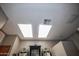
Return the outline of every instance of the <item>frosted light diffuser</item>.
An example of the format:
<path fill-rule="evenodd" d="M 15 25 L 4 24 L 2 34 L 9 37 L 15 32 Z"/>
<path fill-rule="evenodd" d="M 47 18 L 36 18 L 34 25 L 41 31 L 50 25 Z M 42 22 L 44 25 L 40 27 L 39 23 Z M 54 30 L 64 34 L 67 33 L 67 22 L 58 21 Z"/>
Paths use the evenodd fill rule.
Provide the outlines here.
<path fill-rule="evenodd" d="M 39 25 L 39 29 L 38 38 L 47 38 L 47 36 L 52 26 L 53 25 Z"/>
<path fill-rule="evenodd" d="M 24 37 L 33 37 L 32 30 L 32 25 L 30 24 L 18 24 L 19 27 Z"/>

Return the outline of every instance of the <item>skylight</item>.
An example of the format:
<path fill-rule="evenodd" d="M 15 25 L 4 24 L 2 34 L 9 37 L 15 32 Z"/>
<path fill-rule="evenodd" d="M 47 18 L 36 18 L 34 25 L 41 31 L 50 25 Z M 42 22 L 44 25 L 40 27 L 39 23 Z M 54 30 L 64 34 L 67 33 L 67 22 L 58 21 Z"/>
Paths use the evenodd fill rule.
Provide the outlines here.
<path fill-rule="evenodd" d="M 30 24 L 18 24 L 19 27 L 24 37 L 33 37 L 32 32 L 32 25 Z"/>
<path fill-rule="evenodd" d="M 47 36 L 52 26 L 53 25 L 39 25 L 39 31 L 38 38 L 47 38 Z"/>

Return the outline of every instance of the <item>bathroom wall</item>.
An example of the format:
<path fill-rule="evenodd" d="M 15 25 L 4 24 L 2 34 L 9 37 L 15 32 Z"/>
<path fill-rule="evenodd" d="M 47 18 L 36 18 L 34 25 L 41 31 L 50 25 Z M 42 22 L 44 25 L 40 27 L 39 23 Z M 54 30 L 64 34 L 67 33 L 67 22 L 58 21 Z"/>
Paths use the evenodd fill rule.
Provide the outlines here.
<path fill-rule="evenodd" d="M 10 55 L 14 55 L 13 54 L 18 52 L 18 50 L 17 50 L 19 47 L 20 41 L 18 37 L 16 37 L 16 38 L 11 50 Z"/>
<path fill-rule="evenodd" d="M 28 40 L 30 41 L 27 41 L 23 40 L 25 41 L 22 40 L 20 44 L 20 46 L 19 50 L 20 50 L 24 48 L 29 49 L 30 44 L 31 45 L 36 45 L 34 44 L 41 45 L 41 49 L 48 48 L 50 48 L 54 46 L 58 41 L 46 40 L 48 41 L 44 40 L 35 41 L 31 40 L 33 41 Z"/>
<path fill-rule="evenodd" d="M 68 40 L 72 40 L 77 49 L 79 50 L 79 32 L 74 33 L 69 39 L 68 37 Z"/>
<path fill-rule="evenodd" d="M 0 28 L 1 30 L 7 21 L 7 18 L 3 11 L 1 7 L 0 8 Z"/>
<path fill-rule="evenodd" d="M 10 55 L 12 55 L 19 50 L 18 49 L 18 48 L 20 44 L 20 40 L 18 36 L 16 35 L 7 35 L 2 42 L 1 46 L 2 45 L 10 45 L 11 47 L 10 51 Z"/>
<path fill-rule="evenodd" d="M 55 45 L 52 49 L 52 51 L 53 51 L 55 56 L 67 56 L 67 55 L 64 48 L 62 41 L 61 41 Z"/>

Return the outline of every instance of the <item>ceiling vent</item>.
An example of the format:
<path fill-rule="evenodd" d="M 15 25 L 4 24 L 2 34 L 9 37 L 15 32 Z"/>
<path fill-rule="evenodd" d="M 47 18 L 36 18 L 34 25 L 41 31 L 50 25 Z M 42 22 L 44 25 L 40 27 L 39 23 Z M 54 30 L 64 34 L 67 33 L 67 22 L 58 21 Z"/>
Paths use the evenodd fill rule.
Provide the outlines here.
<path fill-rule="evenodd" d="M 44 24 L 46 25 L 50 25 L 51 19 L 44 19 Z"/>

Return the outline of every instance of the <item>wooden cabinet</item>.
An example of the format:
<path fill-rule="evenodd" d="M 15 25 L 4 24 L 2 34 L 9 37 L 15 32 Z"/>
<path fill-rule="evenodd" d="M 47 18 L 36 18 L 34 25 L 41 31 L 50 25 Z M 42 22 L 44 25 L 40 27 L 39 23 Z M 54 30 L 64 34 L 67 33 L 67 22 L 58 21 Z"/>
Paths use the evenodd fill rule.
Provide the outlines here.
<path fill-rule="evenodd" d="M 6 45 L 1 45 L 0 48 L 0 56 L 5 56 L 9 55 L 10 47 L 12 46 Z"/>
<path fill-rule="evenodd" d="M 11 47 L 9 56 L 10 55 L 14 55 L 12 54 L 17 53 L 19 45 L 19 43 L 20 41 L 18 36 L 16 35 L 9 35 L 5 37 L 1 45 L 10 45 Z"/>

